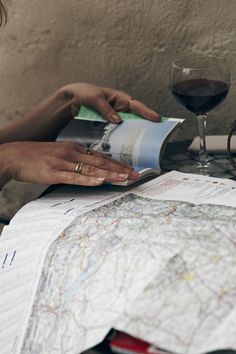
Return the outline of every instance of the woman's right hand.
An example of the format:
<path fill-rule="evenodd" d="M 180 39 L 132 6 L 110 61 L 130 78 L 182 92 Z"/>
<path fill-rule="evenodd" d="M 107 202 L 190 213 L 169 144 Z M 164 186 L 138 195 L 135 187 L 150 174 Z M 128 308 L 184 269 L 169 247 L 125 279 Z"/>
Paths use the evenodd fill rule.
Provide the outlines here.
<path fill-rule="evenodd" d="M 41 184 L 70 184 L 86 186 L 94 186 L 102 184 L 105 182 L 120 182 L 129 179 L 137 179 L 139 175 L 131 167 L 110 158 L 105 155 L 95 151 L 86 149 L 83 145 L 72 142 L 14 142 L 0 145 L 0 159 L 1 163 L 0 172 L 0 181 L 2 185 L 11 179 L 19 181 L 40 183 Z"/>

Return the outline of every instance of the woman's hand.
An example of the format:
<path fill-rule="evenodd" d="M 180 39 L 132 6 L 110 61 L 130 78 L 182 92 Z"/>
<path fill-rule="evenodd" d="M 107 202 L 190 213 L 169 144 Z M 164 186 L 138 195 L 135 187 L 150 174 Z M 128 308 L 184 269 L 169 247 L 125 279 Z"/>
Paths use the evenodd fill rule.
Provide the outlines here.
<path fill-rule="evenodd" d="M 65 98 L 72 99 L 72 114 L 77 114 L 81 104 L 82 105 L 88 106 L 100 112 L 104 119 L 113 123 L 118 123 L 122 120 L 117 112 L 123 111 L 124 112 L 132 112 L 141 116 L 146 119 L 154 121 L 160 121 L 160 115 L 154 111 L 149 108 L 140 101 L 133 98 L 128 94 L 122 91 L 110 88 L 103 87 L 99 87 L 94 85 L 83 83 L 76 83 L 74 84 L 70 84 L 61 88 L 59 91 L 65 94 Z"/>
<path fill-rule="evenodd" d="M 100 153 L 86 149 L 84 146 L 77 143 L 69 142 L 15 142 L 17 143 L 3 144 L 0 148 L 0 158 L 1 162 L 0 175 L 0 184 L 2 185 L 11 179 L 19 181 L 40 183 L 43 184 L 57 184 L 61 183 L 88 186 L 94 186 L 99 185 L 105 182 L 120 182 L 129 179 L 137 179 L 139 175 L 130 167 L 122 163 L 113 160 Z"/>
<path fill-rule="evenodd" d="M 53 141 L 70 120 L 78 113 L 81 105 L 85 105 L 98 111 L 107 120 L 114 123 L 119 123 L 121 120 L 118 113 L 119 111 L 132 112 L 152 121 L 160 121 L 160 115 L 144 105 L 141 101 L 134 99 L 128 94 L 122 91 L 110 88 L 106 88 L 84 83 L 76 83 L 67 85 L 58 90 L 30 113 L 21 119 L 12 121 L 4 127 L 0 127 L 0 143 L 6 143 L 16 141 Z"/>
<path fill-rule="evenodd" d="M 100 112 L 105 119 L 114 123 L 120 123 L 119 111 L 130 111 L 150 120 L 156 121 L 160 120 L 160 115 L 149 108 L 139 101 L 131 98 L 129 94 L 118 90 L 82 83 L 66 85 L 57 91 L 30 113 L 21 119 L 13 121 L 0 129 L 0 187 L 12 178 L 19 181 L 26 181 L 47 184 L 56 184 L 61 183 L 85 185 L 97 185 L 106 182 L 122 181 L 138 177 L 137 173 L 127 166 L 94 152 L 90 155 L 86 154 L 84 147 L 74 143 L 62 142 L 46 143 L 46 141 L 53 141 L 65 126 L 77 113 L 81 105 L 88 106 Z"/>

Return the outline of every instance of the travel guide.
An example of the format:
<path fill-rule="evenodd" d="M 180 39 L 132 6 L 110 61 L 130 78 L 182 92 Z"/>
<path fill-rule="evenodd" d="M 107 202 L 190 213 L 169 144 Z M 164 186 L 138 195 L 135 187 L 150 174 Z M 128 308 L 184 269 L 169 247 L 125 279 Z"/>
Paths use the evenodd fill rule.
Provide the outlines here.
<path fill-rule="evenodd" d="M 78 141 L 88 147 L 108 155 L 114 159 L 133 166 L 140 174 L 139 180 L 147 176 L 160 174 L 161 169 L 160 162 L 162 156 L 168 139 L 179 124 L 183 122 L 183 119 L 162 117 L 160 122 L 154 122 L 146 120 L 134 114 L 119 112 L 122 119 L 122 123 L 117 125 L 106 121 L 96 112 L 86 107 L 82 106 L 78 114 L 63 130 L 57 140 L 63 140 Z M 128 185 L 137 181 L 131 181 L 112 183 L 118 185 Z"/>

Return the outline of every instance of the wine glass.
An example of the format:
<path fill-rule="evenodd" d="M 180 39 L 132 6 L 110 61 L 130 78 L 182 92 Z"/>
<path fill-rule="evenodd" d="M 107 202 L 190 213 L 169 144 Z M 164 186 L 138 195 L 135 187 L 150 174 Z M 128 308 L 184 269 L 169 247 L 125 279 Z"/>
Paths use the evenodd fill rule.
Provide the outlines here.
<path fill-rule="evenodd" d="M 189 172 L 197 172 L 205 174 L 215 174 L 217 168 L 212 161 L 209 160 L 206 148 L 205 134 L 206 128 L 206 121 L 208 112 L 221 103 L 225 98 L 229 90 L 230 80 L 228 67 L 226 61 L 222 58 L 214 56 L 204 55 L 191 55 L 176 58 L 172 64 L 170 81 L 171 91 L 175 99 L 180 103 L 185 106 L 186 109 L 192 112 L 196 115 L 198 123 L 199 139 L 200 143 L 199 152 L 199 157 L 197 163 Z"/>

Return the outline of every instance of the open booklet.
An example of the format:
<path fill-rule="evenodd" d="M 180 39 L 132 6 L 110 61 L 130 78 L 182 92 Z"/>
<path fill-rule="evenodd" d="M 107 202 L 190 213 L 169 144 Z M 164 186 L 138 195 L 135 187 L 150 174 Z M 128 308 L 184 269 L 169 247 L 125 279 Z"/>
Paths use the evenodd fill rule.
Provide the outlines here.
<path fill-rule="evenodd" d="M 106 154 L 115 159 L 133 166 L 140 174 L 140 179 L 153 174 L 156 175 L 160 174 L 160 161 L 166 144 L 169 137 L 178 125 L 184 121 L 182 119 L 162 117 L 160 123 L 145 120 L 138 116 L 130 113 L 119 113 L 123 121 L 122 123 L 118 125 L 104 121 L 98 113 L 86 107 L 82 106 L 78 116 L 69 123 L 63 130 L 57 140 L 65 140 L 78 141 L 91 148 Z M 128 185 L 138 180 L 129 180 L 124 182 L 112 183 L 118 185 Z"/>

